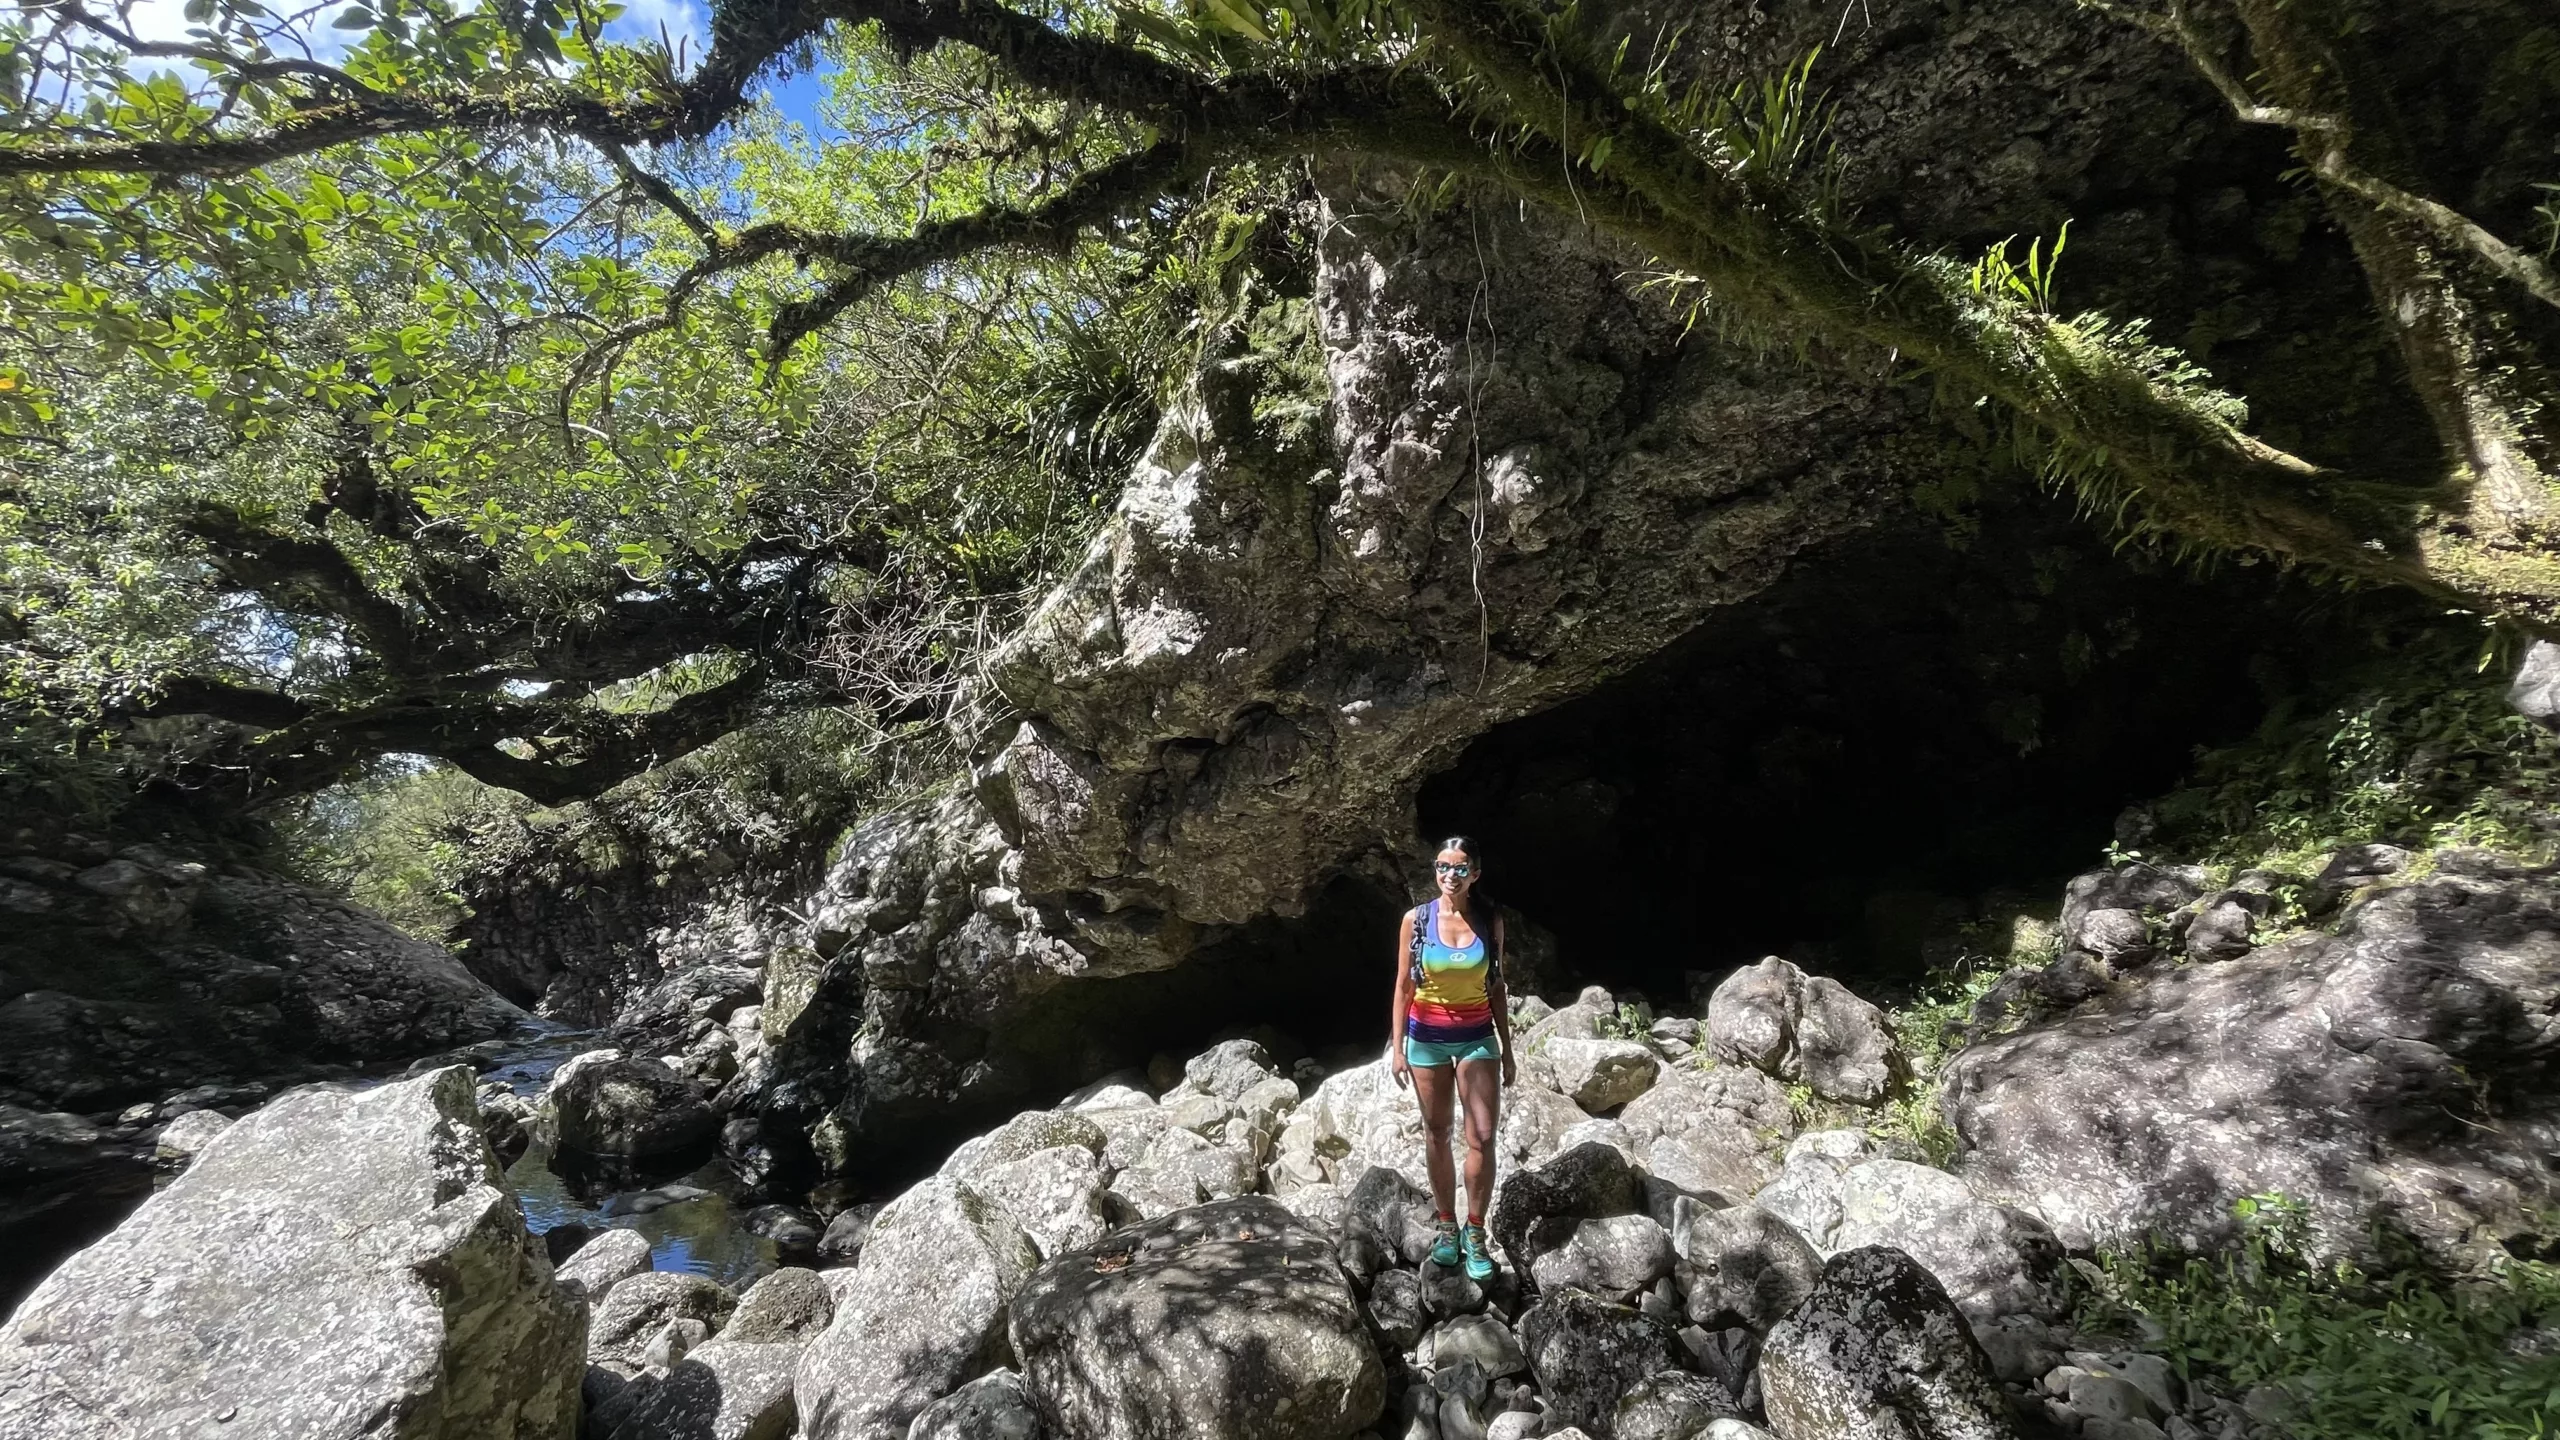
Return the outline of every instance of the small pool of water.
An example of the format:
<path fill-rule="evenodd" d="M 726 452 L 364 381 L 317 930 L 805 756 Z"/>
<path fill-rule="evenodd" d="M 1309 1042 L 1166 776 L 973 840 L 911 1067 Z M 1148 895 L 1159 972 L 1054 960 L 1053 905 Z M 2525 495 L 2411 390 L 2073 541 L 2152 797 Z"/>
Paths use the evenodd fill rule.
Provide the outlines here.
<path fill-rule="evenodd" d="M 771 1241 L 745 1231 L 738 1182 L 724 1161 L 714 1158 L 687 1172 L 633 1188 L 598 1189 L 575 1183 L 553 1170 L 549 1152 L 533 1147 L 507 1170 L 507 1180 L 518 1197 L 528 1228 L 538 1235 L 566 1223 L 635 1230 L 650 1242 L 655 1270 L 696 1272 L 738 1290 L 777 1267 L 777 1253 Z"/>

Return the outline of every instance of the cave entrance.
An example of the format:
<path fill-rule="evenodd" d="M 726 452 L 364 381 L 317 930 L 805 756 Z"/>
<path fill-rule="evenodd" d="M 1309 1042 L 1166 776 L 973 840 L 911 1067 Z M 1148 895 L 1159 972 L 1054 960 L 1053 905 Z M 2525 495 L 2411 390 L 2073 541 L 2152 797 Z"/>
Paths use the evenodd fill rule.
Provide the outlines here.
<path fill-rule="evenodd" d="M 2356 643 L 2374 606 L 2247 567 L 2204 576 L 2114 549 L 2058 502 L 2032 501 L 1987 514 L 1970 535 L 1911 520 L 1824 547 L 1757 600 L 1721 614 L 1632 672 L 1575 700 L 1489 731 L 1422 791 L 1418 811 L 1428 836 L 1469 833 L 1485 844 L 1490 892 L 1554 933 L 1565 975 L 1679 1002 L 1686 972 L 1718 970 L 1772 953 L 1891 992 L 1953 954 L 1943 941 L 2006 891 L 2024 908 L 2055 906 L 2062 880 L 2099 862 L 2119 812 L 2176 784 L 2199 747 L 2240 739 L 2333 654 Z"/>

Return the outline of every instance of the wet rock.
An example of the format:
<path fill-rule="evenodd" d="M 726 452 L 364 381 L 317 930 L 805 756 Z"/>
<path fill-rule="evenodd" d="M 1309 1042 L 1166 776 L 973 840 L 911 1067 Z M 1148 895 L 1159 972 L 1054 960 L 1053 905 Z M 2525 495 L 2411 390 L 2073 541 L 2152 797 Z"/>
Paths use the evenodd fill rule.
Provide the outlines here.
<path fill-rule="evenodd" d="M 562 1148 L 596 1156 L 639 1157 L 678 1153 L 709 1145 L 719 1122 L 695 1085 L 665 1066 L 649 1060 L 615 1058 L 563 1069 L 546 1096 L 556 1118 L 558 1139 Z"/>
<path fill-rule="evenodd" d="M 1712 1421 L 1722 1418 L 1738 1418 L 1738 1405 L 1722 1384 L 1707 1377 L 1671 1369 L 1648 1377 L 1629 1389 L 1619 1401 L 1612 1423 L 1617 1440 L 1698 1440 Z"/>
<path fill-rule="evenodd" d="M 1970 1328 L 1933 1276 L 1910 1257 L 1888 1247 L 1848 1250 L 1832 1258 L 1810 1296 L 1766 1338 L 1758 1373 L 1770 1426 L 1790 1440 L 2014 1440 L 2018 1430 Z"/>
<path fill-rule="evenodd" d="M 1792 1311 L 1812 1289 L 1822 1270 L 1822 1260 L 1812 1245 L 1789 1224 L 1757 1204 L 1744 1204 L 1721 1210 L 1695 1210 L 1676 1239 L 1680 1278 L 1689 1320 L 1708 1327 L 1744 1326 L 1762 1332 Z"/>
<path fill-rule="evenodd" d="M 900 1440 L 921 1410 L 1002 1356 L 1007 1306 L 1038 1262 L 1036 1247 L 1004 1211 L 961 1182 L 937 1177 L 907 1191 L 881 1210 L 829 1326 L 801 1357 L 795 1388 L 804 1440 Z"/>
<path fill-rule="evenodd" d="M 2551 1086 L 2545 1018 L 2560 1006 L 2560 889 L 2549 876 L 2441 873 L 2358 904 L 2335 936 L 2311 935 L 2217 964 L 2158 972 L 2069 1014 L 1967 1047 L 1946 1067 L 1943 1106 L 1966 1145 L 1965 1171 L 1980 1192 L 2034 1209 L 2071 1248 L 2128 1242 L 2154 1232 L 2186 1248 L 2209 1251 L 2234 1235 L 2233 1202 L 2275 1190 L 2309 1205 L 2315 1245 L 2354 1250 L 2384 1217 L 2439 1248 L 2529 1229 L 2531 1212 L 2560 1198 L 2530 1136 L 2560 1127 L 2560 1089 Z"/>
<path fill-rule="evenodd" d="M 1108 1191 L 1101 1164 L 1094 1151 L 1079 1145 L 1061 1145 L 979 1171 L 972 1182 L 983 1195 L 1009 1212 L 1046 1257 L 1093 1244 L 1110 1227 L 1106 1212 Z"/>
<path fill-rule="evenodd" d="M 819 1273 L 805 1268 L 787 1267 L 775 1270 L 756 1281 L 741 1296 L 721 1332 L 722 1340 L 735 1344 L 802 1343 L 826 1329 L 836 1309 L 832 1293 Z"/>
<path fill-rule="evenodd" d="M 1843 1218 L 1835 1246 L 1842 1250 L 1887 1244 L 1899 1249 L 1929 1270 L 1967 1317 L 1981 1323 L 2002 1315 L 2030 1314 L 2050 1320 L 2059 1314 L 2062 1249 L 2044 1223 L 2017 1209 L 1984 1201 L 1959 1177 L 1913 1162 L 1877 1158 L 1849 1168 L 1842 1176 Z"/>
<path fill-rule="evenodd" d="M 812 1214 L 795 1206 L 771 1204 L 754 1207 L 743 1218 L 743 1227 L 747 1232 L 770 1240 L 786 1264 L 803 1263 L 816 1257 L 823 1233 Z"/>
<path fill-rule="evenodd" d="M 737 1306 L 737 1297 L 708 1277 L 688 1272 L 651 1272 L 620 1279 L 594 1307 L 587 1347 L 588 1363 L 611 1368 L 628 1375 L 647 1368 L 647 1349 L 663 1327 L 672 1320 L 700 1321 L 707 1334 L 719 1332 Z"/>
<path fill-rule="evenodd" d="M 974 1380 L 921 1412 L 905 1440 L 1040 1440 L 1047 1432 L 1023 1378 L 1016 1372 L 1005 1368 Z"/>
<path fill-rule="evenodd" d="M 1621 1303 L 1630 1303 L 1637 1294 L 1671 1273 L 1674 1260 L 1671 1238 L 1660 1225 L 1646 1215 L 1634 1214 L 1580 1220 L 1564 1243 L 1537 1256 L 1531 1271 L 1540 1291 L 1573 1287 Z"/>
<path fill-rule="evenodd" d="M 180 1176 L 104 1239 L 63 1263 L 0 1327 L 0 1431 L 18 1440 L 88 1440 L 103 1433 L 288 1435 L 318 1439 L 384 1434 L 554 1440 L 577 1426 L 585 1328 L 582 1307 L 557 1287 L 479 1132 L 470 1070 L 457 1067 L 364 1091 L 317 1088 L 289 1092 L 239 1122 Z M 147 1276 L 152 1300 L 135 1304 L 135 1286 Z"/>
<path fill-rule="evenodd" d="M 1649 1048 L 1632 1040 L 1559 1037 L 1546 1042 L 1539 1054 L 1553 1072 L 1559 1091 L 1584 1112 L 1612 1111 L 1637 1098 L 1652 1086 L 1660 1069 L 1660 1060 Z"/>
<path fill-rule="evenodd" d="M 872 1202 L 850 1206 L 831 1218 L 819 1244 L 819 1255 L 822 1263 L 831 1266 L 849 1266 L 857 1261 L 880 1206 Z"/>
<path fill-rule="evenodd" d="M 651 1247 L 645 1236 L 628 1229 L 612 1228 L 596 1234 L 557 1267 L 558 1283 L 585 1296 L 592 1303 L 601 1301 L 614 1286 L 627 1278 L 651 1272 L 653 1262 Z"/>
<path fill-rule="evenodd" d="M 1517 1330 L 1552 1419 L 1562 1424 L 1579 1426 L 1601 1440 L 1612 1437 L 1619 1398 L 1649 1376 L 1675 1368 L 1676 1343 L 1669 1328 L 1648 1320 L 1631 1308 L 1612 1304 L 1580 1291 L 1562 1290 L 1543 1297 L 1521 1317 Z"/>
<path fill-rule="evenodd" d="M 1012 1307 L 1011 1340 L 1031 1392 L 1055 1433 L 1101 1440 L 1147 1440 L 1174 1435 L 1214 1440 L 1339 1440 L 1370 1425 L 1384 1405 L 1384 1376 L 1350 1288 L 1332 1261 L 1328 1241 L 1268 1197 L 1246 1195 L 1114 1232 L 1096 1249 L 1066 1253 L 1040 1267 Z"/>

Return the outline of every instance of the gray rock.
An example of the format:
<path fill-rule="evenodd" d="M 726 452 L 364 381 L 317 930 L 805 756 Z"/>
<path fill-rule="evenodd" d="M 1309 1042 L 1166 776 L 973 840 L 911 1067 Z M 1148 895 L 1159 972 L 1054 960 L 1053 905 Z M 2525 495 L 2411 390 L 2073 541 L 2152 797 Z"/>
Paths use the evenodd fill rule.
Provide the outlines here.
<path fill-rule="evenodd" d="M 1567 1149 L 1542 1166 L 1514 1171 L 1499 1177 L 1488 1227 L 1498 1248 L 1515 1265 L 1534 1264 L 1537 1254 L 1571 1235 L 1569 1226 L 1543 1246 L 1532 1239 L 1543 1222 L 1638 1214 L 1646 1208 L 1642 1179 L 1620 1151 L 1604 1144 L 1586 1143 Z"/>
<path fill-rule="evenodd" d="M 2075 1368 L 2069 1379 L 2064 1397 L 2065 1403 L 2072 1412 L 2086 1420 L 2124 1421 L 2137 1419 L 2156 1422 L 2163 1413 L 2141 1389 L 2122 1377 Z"/>
<path fill-rule="evenodd" d="M 2353 891 L 2403 870 L 2409 864 L 2410 852 L 2399 846 L 2377 843 L 2346 847 L 2333 856 L 2315 878 L 2306 904 L 2313 913 L 2324 913 Z"/>
<path fill-rule="evenodd" d="M 1518 1374 L 1527 1368 L 1526 1352 L 1508 1327 L 1488 1315 L 1464 1315 L 1442 1322 L 1426 1337 L 1417 1353 L 1428 1353 L 1432 1365 L 1472 1363 L 1486 1376 L 1496 1378 Z"/>
<path fill-rule="evenodd" d="M 1010 1213 L 1046 1257 L 1091 1245 L 1109 1228 L 1106 1211 L 1107 1189 L 1101 1164 L 1093 1150 L 1076 1145 L 1061 1145 L 979 1171 L 972 1182 L 981 1193 Z"/>
<path fill-rule="evenodd" d="M 647 1238 L 634 1230 L 615 1228 L 602 1231 L 575 1250 L 557 1269 L 558 1283 L 585 1296 L 591 1304 L 602 1300 L 619 1281 L 650 1272 L 653 1264 L 652 1249 Z"/>
<path fill-rule="evenodd" d="M 970 1382 L 922 1411 L 907 1433 L 906 1440 L 1040 1440 L 1048 1433 L 1020 1374 L 1004 1368 Z"/>
<path fill-rule="evenodd" d="M 1413 1270 L 1393 1269 L 1379 1273 L 1371 1284 L 1366 1305 L 1366 1313 L 1371 1324 L 1397 1351 L 1412 1348 L 1421 1335 L 1426 1322 L 1421 1280 Z"/>
<path fill-rule="evenodd" d="M 2031 1316 L 2002 1316 L 1973 1326 L 1975 1335 L 1999 1380 L 2009 1383 L 2034 1383 L 2061 1363 L 2064 1356 L 2057 1336 L 2049 1326 Z"/>
<path fill-rule="evenodd" d="M 1138 1161 L 1112 1179 L 1109 1192 L 1135 1219 L 1153 1219 L 1208 1200 L 1227 1198 L 1251 1192 L 1257 1178 L 1251 1157 L 1215 1144 L 1187 1130 L 1169 1128 L 1158 1134 Z"/>
<path fill-rule="evenodd" d="M 2196 900 L 2201 892 L 2202 872 L 2183 867 L 2164 867 L 2133 861 L 2117 868 L 2083 873 L 2067 883 L 2058 923 L 2058 937 L 2066 950 L 2096 953 L 2086 934 L 2091 915 L 2101 911 L 2124 911 L 2138 918 L 2167 915 Z"/>
<path fill-rule="evenodd" d="M 1769 1075 L 1790 1078 L 1795 1074 L 1797 999 L 1803 973 L 1781 957 L 1769 956 L 1752 966 L 1740 969 L 1716 986 L 1709 1003 L 1705 1032 L 1707 1048 L 1717 1060 L 1751 1066 Z"/>
<path fill-rule="evenodd" d="M 740 1344 L 800 1343 L 811 1339 L 828 1327 L 836 1307 L 832 1293 L 818 1271 L 785 1266 L 755 1281 L 741 1296 L 721 1331 L 723 1341 Z"/>
<path fill-rule="evenodd" d="M 2181 943 L 2187 954 L 2197 960 L 2210 962 L 2236 959 L 2250 950 L 2256 915 L 2250 906 L 2239 899 L 2214 897 L 2202 903 L 2184 930 Z"/>
<path fill-rule="evenodd" d="M 1700 1440 L 1778 1440 L 1767 1431 L 1740 1419 L 1726 1418 L 1712 1421 L 1704 1431 L 1700 1432 Z"/>
<path fill-rule="evenodd" d="M 155 1139 L 155 1159 L 163 1163 L 183 1165 L 189 1162 L 234 1122 L 213 1109 L 189 1111 L 168 1122 Z"/>
<path fill-rule="evenodd" d="M 1840 1250 L 1890 1244 L 1927 1268 L 1968 1318 L 1983 1322 L 2000 1315 L 2027 1314 L 2050 1320 L 2060 1314 L 2061 1294 L 2057 1282 L 2063 1252 L 2047 1227 L 2027 1213 L 1980 1199 L 1961 1178 L 1917 1163 L 1878 1158 L 1849 1168 L 1842 1176 L 1843 1219 L 1835 1245 Z"/>
<path fill-rule="evenodd" d="M 1660 1068 L 1660 1060 L 1647 1046 L 1628 1040 L 1557 1037 L 1546 1042 L 1539 1054 L 1553 1072 L 1559 1090 L 1585 1113 L 1614 1110 L 1637 1098 L 1653 1085 Z"/>
<path fill-rule="evenodd" d="M 694 1273 L 654 1271 L 621 1279 L 594 1307 L 587 1347 L 587 1361 L 630 1376 L 648 1367 L 648 1348 L 668 1322 L 687 1319 L 702 1323 L 706 1335 L 719 1332 L 737 1306 L 737 1298 L 715 1281 Z"/>
<path fill-rule="evenodd" d="M 805 1350 L 798 1365 L 795 1393 L 804 1440 L 901 1440 L 918 1413 L 1002 1356 L 1008 1304 L 1039 1261 L 1034 1244 L 1004 1211 L 961 1182 L 938 1176 L 907 1191 L 881 1210 L 828 1328 Z"/>
<path fill-rule="evenodd" d="M 1230 1102 L 1238 1101 L 1253 1087 L 1280 1076 L 1278 1068 L 1266 1048 L 1249 1038 L 1224 1041 L 1186 1063 L 1184 1070 L 1185 1081 L 1200 1092 Z"/>
<path fill-rule="evenodd" d="M 879 1208 L 877 1204 L 865 1203 L 848 1207 L 830 1220 L 819 1242 L 819 1255 L 823 1263 L 836 1266 L 852 1265 L 857 1261 Z"/>
<path fill-rule="evenodd" d="M 1967 1047 L 1945 1069 L 1943 1107 L 1965 1144 L 1964 1170 L 1979 1192 L 2035 1210 L 2071 1249 L 2132 1242 L 2150 1233 L 2203 1252 L 2233 1239 L 2233 1203 L 2248 1195 L 2279 1191 L 2308 1205 L 2315 1247 L 2353 1252 L 2382 1218 L 2449 1252 L 2471 1236 L 2521 1233 L 2531 1212 L 2560 1199 L 2534 1136 L 2560 1132 L 2560 1091 L 2549 1085 L 2545 1017 L 2560 996 L 2560 886 L 2547 876 L 2444 874 L 2383 892 L 2349 912 L 2337 936 L 2310 935 L 2215 965 L 2156 972 L 2073 1013 Z"/>
<path fill-rule="evenodd" d="M 1881 1099 L 1908 1074 L 1908 1064 L 1882 1012 L 1828 977 L 1810 977 L 1785 959 L 1773 956 L 1729 976 L 1712 994 L 1705 1030 L 1706 1044 L 1716 1059 L 1749 1066 L 1777 1079 L 1801 1080 L 1825 1097 L 1866 1105 Z"/>
<path fill-rule="evenodd" d="M 1359 1309 L 1325 1239 L 1268 1197 L 1246 1195 L 1115 1232 L 1095 1249 L 1064 1254 L 1041 1266 L 1014 1302 L 1010 1330 L 1013 1348 L 1039 1409 L 1056 1433 L 1099 1440 L 1146 1440 L 1178 1436 L 1215 1440 L 1336 1440 L 1359 1432 L 1379 1416 L 1386 1396 L 1379 1358 L 1361 1325 Z"/>
<path fill-rule="evenodd" d="M 1762 1332 L 1792 1311 L 1811 1291 L 1823 1268 L 1815 1248 L 1787 1222 L 1757 1204 L 1745 1204 L 1722 1210 L 1696 1210 L 1676 1239 L 1678 1271 L 1689 1320 L 1708 1327 L 1744 1326 Z"/>
<path fill-rule="evenodd" d="M 1563 1137 L 1571 1128 L 1592 1118 L 1572 1100 L 1546 1087 L 1522 1084 L 1504 1092 L 1494 1148 L 1505 1166 L 1535 1165 L 1542 1163 L 1563 1149 Z M 1643 1096 L 1633 1103 L 1643 1104 Z"/>
<path fill-rule="evenodd" d="M 1620 1399 L 1612 1422 L 1617 1440 L 1698 1440 L 1713 1420 L 1738 1417 L 1738 1405 L 1722 1384 L 1707 1377 L 1674 1370 L 1651 1375 L 1630 1388 Z"/>
<path fill-rule="evenodd" d="M 1833 1256 L 1811 1295 L 1767 1335 L 1758 1374 L 1770 1427 L 1789 1440 L 2015 1440 L 2016 1425 L 1971 1330 L 1932 1275 L 1909 1257 L 1894 1249 L 1873 1246 Z"/>
<path fill-rule="evenodd" d="M 487 1437 L 557 1440 L 577 1427 L 585 1333 L 582 1306 L 555 1285 L 540 1244 L 529 1235 L 479 1131 L 470 1070 L 454 1067 L 361 1092 L 321 1087 L 288 1092 L 229 1128 L 188 1169 L 103 1239 L 64 1262 L 0 1327 L 0 1431 L 17 1440 L 87 1440 L 106 1433 L 158 1438 L 203 1435 Z"/>
<path fill-rule="evenodd" d="M 2560 730 L 2560 645 L 2547 640 L 2536 640 L 2526 649 L 2507 694 L 2508 703 L 2519 713 L 2548 729 Z"/>
<path fill-rule="evenodd" d="M 623 1004 L 610 1029 L 615 1045 L 636 1053 L 668 1053 L 687 1043 L 701 1020 L 725 1025 L 742 1009 L 755 1004 L 762 996 L 762 976 L 758 970 L 735 964 L 712 963 L 696 965 L 677 971 Z"/>
<path fill-rule="evenodd" d="M 653 1371 L 662 1371 L 672 1368 L 697 1346 L 710 1339 L 710 1329 L 706 1322 L 689 1317 L 680 1317 L 664 1322 L 642 1351 L 644 1368 Z"/>
<path fill-rule="evenodd" d="M 615 1058 L 562 1068 L 546 1096 L 556 1118 L 558 1141 L 563 1148 L 592 1155 L 637 1157 L 674 1153 L 708 1145 L 718 1128 L 718 1120 L 695 1085 L 664 1065 L 641 1059 Z"/>
<path fill-rule="evenodd" d="M 979 1185 L 984 1172 L 1060 1147 L 1080 1148 L 1098 1159 L 1110 1141 L 1110 1134 L 1089 1115 L 1072 1111 L 1025 1111 L 987 1134 L 970 1139 L 954 1149 L 937 1173 Z"/>
<path fill-rule="evenodd" d="M 1540 1290 L 1577 1288 L 1620 1303 L 1630 1303 L 1638 1293 L 1671 1273 L 1674 1260 L 1671 1238 L 1660 1225 L 1646 1215 L 1635 1214 L 1584 1219 L 1575 1224 L 1568 1239 L 1561 1245 L 1537 1255 L 1531 1271 Z"/>
<path fill-rule="evenodd" d="M 587 1432 L 604 1440 L 787 1440 L 795 1427 L 794 1370 L 802 1347 L 795 1343 L 742 1343 L 723 1337 L 697 1347 L 663 1372 L 639 1374 L 594 1407 Z"/>
<path fill-rule="evenodd" d="M 1627 1106 L 1619 1118 L 1641 1164 L 1650 1176 L 1691 1192 L 1731 1200 L 1751 1195 L 1777 1173 L 1764 1136 L 1784 1135 L 1794 1130 L 1783 1090 L 1773 1079 L 1746 1067 L 1724 1066 L 1706 1073 L 1681 1069 L 1667 1070 L 1653 1088 Z"/>
<path fill-rule="evenodd" d="M 1806 977 L 1799 995 L 1800 1012 L 1794 1026 L 1799 1074 L 1816 1095 L 1860 1105 L 1876 1104 L 1903 1083 L 1910 1067 L 1883 1011 L 1827 976 Z"/>
<path fill-rule="evenodd" d="M 1600 1440 L 1610 1440 L 1619 1398 L 1649 1376 L 1675 1368 L 1676 1343 L 1669 1328 L 1649 1320 L 1631 1308 L 1614 1305 L 1583 1292 L 1566 1290 L 1547 1295 L 1522 1315 L 1517 1329 L 1552 1420 L 1585 1429 Z"/>
<path fill-rule="evenodd" d="M 2141 911 L 2123 908 L 2105 908 L 2090 911 L 2082 917 L 2078 932 L 2072 938 L 2072 948 L 2088 952 L 2117 970 L 2139 966 L 2153 957 L 2154 949 L 2149 927 Z"/>

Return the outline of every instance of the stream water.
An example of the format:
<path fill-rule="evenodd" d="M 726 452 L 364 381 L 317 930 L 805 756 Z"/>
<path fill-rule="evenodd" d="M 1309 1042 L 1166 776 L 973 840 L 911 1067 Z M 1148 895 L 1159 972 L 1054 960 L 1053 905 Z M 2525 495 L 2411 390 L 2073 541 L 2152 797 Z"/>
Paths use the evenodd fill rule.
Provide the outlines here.
<path fill-rule="evenodd" d="M 744 1189 L 726 1162 L 715 1157 L 676 1171 L 621 1171 L 607 1178 L 570 1165 L 556 1166 L 548 1147 L 532 1146 L 505 1172 L 530 1230 L 539 1235 L 565 1224 L 636 1230 L 650 1242 L 655 1270 L 701 1273 L 736 1290 L 777 1267 L 773 1243 L 744 1229 Z M 518 1095 L 535 1096 L 565 1060 L 602 1042 L 594 1032 L 574 1031 L 536 1021 L 537 1028 L 520 1044 L 501 1053 L 480 1079 L 504 1083 Z"/>

